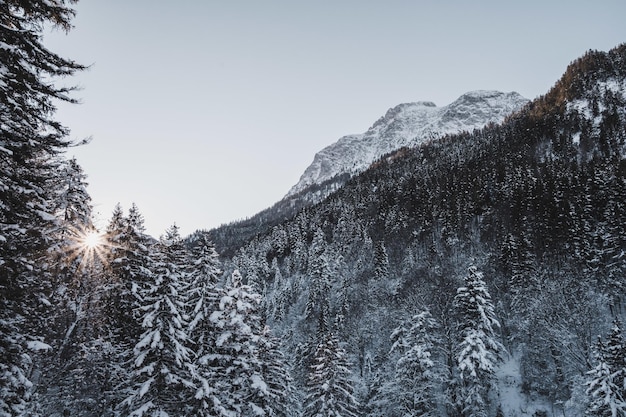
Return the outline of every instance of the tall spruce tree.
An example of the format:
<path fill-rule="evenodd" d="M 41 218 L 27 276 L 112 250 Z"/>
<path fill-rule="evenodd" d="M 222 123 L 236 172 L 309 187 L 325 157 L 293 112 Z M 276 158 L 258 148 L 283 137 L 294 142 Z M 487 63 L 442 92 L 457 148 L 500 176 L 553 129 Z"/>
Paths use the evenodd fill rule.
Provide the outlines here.
<path fill-rule="evenodd" d="M 160 417 L 171 415 L 186 414 L 193 394 L 193 359 L 186 330 L 186 312 L 189 308 L 183 295 L 185 275 L 186 252 L 176 226 L 171 226 L 159 243 L 160 257 L 151 283 L 140 289 L 139 294 L 142 304 L 139 310 L 142 312 L 141 323 L 144 330 L 134 348 L 134 369 L 130 382 L 131 395 L 120 404 L 123 415 Z"/>
<path fill-rule="evenodd" d="M 308 274 L 310 278 L 309 292 L 305 312 L 307 318 L 311 320 L 321 317 L 327 318 L 327 314 L 329 309 L 329 298 L 331 287 L 331 274 L 329 257 L 327 253 L 327 245 L 325 239 L 324 232 L 319 228 L 315 230 L 313 240 L 309 252 L 309 260 L 308 264 L 309 268 Z"/>
<path fill-rule="evenodd" d="M 284 416 L 288 410 L 287 405 L 290 382 L 285 364 L 279 354 L 273 340 L 265 328 L 260 312 L 260 295 L 255 293 L 250 286 L 243 284 L 241 274 L 236 269 L 232 274 L 230 284 L 226 288 L 219 302 L 219 308 L 210 317 L 217 330 L 213 355 L 211 355 L 209 365 L 213 367 L 213 378 L 207 381 L 210 389 L 214 390 L 214 413 L 205 415 L 229 416 L 233 415 Z"/>
<path fill-rule="evenodd" d="M 598 341 L 596 349 L 597 365 L 588 373 L 587 392 L 589 400 L 587 415 L 597 417 L 626 417 L 626 342 L 621 329 L 621 325 L 616 319 L 606 342 Z"/>
<path fill-rule="evenodd" d="M 303 417 L 355 417 L 359 415 L 359 405 L 354 395 L 353 384 L 351 380 L 351 373 L 346 351 L 341 345 L 336 335 L 331 331 L 325 331 L 321 336 L 313 354 L 312 362 L 307 379 L 306 394 L 303 406 Z"/>
<path fill-rule="evenodd" d="M 54 354 L 40 355 L 33 368 L 33 374 L 37 376 L 34 386 L 35 397 L 29 409 L 30 414 L 53 415 L 67 412 L 79 416 L 97 416 L 105 414 L 116 402 L 111 399 L 111 374 L 120 374 L 111 370 L 116 360 L 116 345 L 109 343 L 108 327 L 104 325 L 104 316 L 102 308 L 103 269 L 101 240 L 88 240 L 97 236 L 92 220 L 91 198 L 87 192 L 86 176 L 74 158 L 66 161 L 59 161 L 58 175 L 50 181 L 57 194 L 55 214 L 57 221 L 55 235 L 57 242 L 50 252 L 51 264 L 55 266 L 50 272 L 53 289 L 50 300 L 54 308 L 45 314 L 49 329 L 47 342 L 53 346 Z"/>
<path fill-rule="evenodd" d="M 120 206 L 116 206 L 108 226 L 106 236 L 107 254 L 106 265 L 108 269 L 107 301 L 104 307 L 107 313 L 115 342 L 125 348 L 132 348 L 136 342 L 137 335 L 141 333 L 141 324 L 138 319 L 141 302 L 140 292 L 149 286 L 157 267 L 157 261 L 152 238 L 145 233 L 144 219 L 134 203 L 125 217 Z"/>
<path fill-rule="evenodd" d="M 437 415 L 435 395 L 439 378 L 433 356 L 438 342 L 436 335 L 437 323 L 428 310 L 424 310 L 417 314 L 395 329 L 392 335 L 393 344 L 390 353 L 399 355 L 395 367 L 394 377 L 383 384 L 376 402 L 379 408 L 383 408 L 386 416 L 421 416 L 425 417 Z"/>
<path fill-rule="evenodd" d="M 216 379 L 215 358 L 215 340 L 218 330 L 216 326 L 210 319 L 213 312 L 217 310 L 222 292 L 217 286 L 221 272 L 219 258 L 212 243 L 204 233 L 199 233 L 191 243 L 192 247 L 190 261 L 188 267 L 188 278 L 184 289 L 189 309 L 189 322 L 187 328 L 189 339 L 189 347 L 193 355 L 195 370 L 192 376 L 196 391 L 192 408 L 193 415 L 202 416 L 209 416 L 220 415 L 219 396 L 213 383 Z"/>
<path fill-rule="evenodd" d="M 460 392 L 456 395 L 460 400 L 459 406 L 464 417 L 486 417 L 488 413 L 488 395 L 495 378 L 495 368 L 501 353 L 504 349 L 497 339 L 495 329 L 499 327 L 499 323 L 496 318 L 493 303 L 482 274 L 475 266 L 471 266 L 464 280 L 464 285 L 458 288 L 454 301 L 454 306 L 457 317 L 458 347 L 456 354 L 456 365 L 458 373 Z"/>
<path fill-rule="evenodd" d="M 41 314 L 37 312 L 50 289 L 45 272 L 46 263 L 41 261 L 54 241 L 54 189 L 49 189 L 49 179 L 55 176 L 57 164 L 55 159 L 68 145 L 66 138 L 68 131 L 54 119 L 55 100 L 73 102 L 68 94 L 71 89 L 56 87 L 54 81 L 60 77 L 71 75 L 83 67 L 48 50 L 41 43 L 44 26 L 53 25 L 68 31 L 74 12 L 70 6 L 74 1 L 30 1 L 8 0 L 0 3 L 0 255 L 0 414 L 12 416 L 23 415 L 31 387 L 27 370 L 32 359 L 26 350 L 26 343 L 39 338 Z"/>

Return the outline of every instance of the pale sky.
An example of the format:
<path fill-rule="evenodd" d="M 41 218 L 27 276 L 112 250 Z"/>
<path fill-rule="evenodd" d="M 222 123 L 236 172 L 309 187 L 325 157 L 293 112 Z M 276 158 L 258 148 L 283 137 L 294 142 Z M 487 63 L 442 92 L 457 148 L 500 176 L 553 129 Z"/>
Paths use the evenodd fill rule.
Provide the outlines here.
<path fill-rule="evenodd" d="M 85 170 L 97 217 L 106 224 L 117 201 L 127 210 L 134 201 L 145 217 L 148 232 L 156 237 L 175 222 L 183 234 L 248 217 L 282 199 L 312 161 L 315 153 L 344 135 L 365 132 L 387 109 L 401 103 L 428 100 L 442 107 L 468 91 L 482 89 L 518 92 L 530 100 L 548 91 L 572 61 L 590 49 L 608 50 L 626 41 L 625 0 L 523 1 L 402 1 L 336 0 L 332 1 L 82 0 L 76 6 L 75 28 L 67 35 L 56 31 L 45 37 L 45 44 L 56 53 L 93 67 L 64 83 L 83 87 L 75 95 L 83 104 L 60 107 L 56 118 L 72 130 L 71 139 L 93 136 L 91 144 L 70 150 Z"/>

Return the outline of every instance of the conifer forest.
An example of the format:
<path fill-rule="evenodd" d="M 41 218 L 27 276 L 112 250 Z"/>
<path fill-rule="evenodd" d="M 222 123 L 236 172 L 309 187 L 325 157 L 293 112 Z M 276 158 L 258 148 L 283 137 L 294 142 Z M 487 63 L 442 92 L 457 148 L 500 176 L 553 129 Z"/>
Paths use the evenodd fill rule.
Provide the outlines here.
<path fill-rule="evenodd" d="M 626 43 L 606 52 L 591 51 L 573 60 L 551 89 L 499 123 L 391 152 L 320 201 L 275 206 L 250 219 L 182 236 L 174 224 L 157 239 L 147 234 L 139 207 L 116 208 L 104 230 L 95 230 L 86 174 L 76 160 L 66 157 L 69 129 L 55 119 L 55 102 L 73 102 L 72 89 L 50 82 L 86 69 L 81 64 L 54 54 L 41 41 L 44 26 L 70 30 L 74 0 L 0 0 L 0 417 L 86 416 L 155 417 L 201 416 L 332 417 L 479 417 L 626 416 Z"/>

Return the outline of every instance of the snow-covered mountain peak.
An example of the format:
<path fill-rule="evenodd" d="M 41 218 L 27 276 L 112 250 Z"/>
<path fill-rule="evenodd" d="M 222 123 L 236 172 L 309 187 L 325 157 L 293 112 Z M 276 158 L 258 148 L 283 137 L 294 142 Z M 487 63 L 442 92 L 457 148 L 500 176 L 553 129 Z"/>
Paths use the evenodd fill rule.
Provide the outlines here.
<path fill-rule="evenodd" d="M 500 122 L 508 115 L 521 108 L 521 107 L 529 101 L 515 92 L 504 93 L 499 91 L 480 90 L 465 93 L 452 103 L 448 105 L 442 113 L 442 124 L 446 122 L 454 119 L 461 123 L 465 123 L 479 127 L 490 122 Z"/>
<path fill-rule="evenodd" d="M 388 110 L 385 115 L 376 121 L 365 133 L 345 136 L 316 154 L 312 164 L 307 168 L 297 184 L 288 192 L 287 197 L 294 195 L 313 185 L 322 183 L 341 174 L 355 174 L 363 171 L 381 156 L 403 147 L 414 147 L 426 141 L 450 134 L 477 129 L 489 123 L 500 123 L 507 116 L 520 108 L 529 101 L 516 92 L 502 93 L 504 92 L 479 90 L 466 93 L 447 106 L 437 107 L 433 102 L 427 101 L 400 104 Z"/>

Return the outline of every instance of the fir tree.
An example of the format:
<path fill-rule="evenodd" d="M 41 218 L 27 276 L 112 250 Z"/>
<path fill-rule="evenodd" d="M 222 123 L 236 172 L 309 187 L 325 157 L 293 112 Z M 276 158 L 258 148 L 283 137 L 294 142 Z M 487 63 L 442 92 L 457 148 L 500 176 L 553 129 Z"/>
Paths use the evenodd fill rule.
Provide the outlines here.
<path fill-rule="evenodd" d="M 159 243 L 160 256 L 152 282 L 139 290 L 141 302 L 141 323 L 144 330 L 134 348 L 134 368 L 131 378 L 131 394 L 122 404 L 123 414 L 131 416 L 158 416 L 185 413 L 181 406 L 188 407 L 193 394 L 192 376 L 194 371 L 192 352 L 188 349 L 189 341 L 186 332 L 186 310 L 188 306 L 183 295 L 186 254 L 177 227 L 171 226 Z"/>
<path fill-rule="evenodd" d="M 211 320 L 217 328 L 214 353 L 207 358 L 214 371 L 212 379 L 207 381 L 210 389 L 214 390 L 214 410 L 212 415 L 253 415 L 284 416 L 288 409 L 287 405 L 290 381 L 285 365 L 272 339 L 264 328 L 259 312 L 260 304 L 260 296 L 252 291 L 251 287 L 243 284 L 239 271 L 235 270 L 231 277 L 231 282 L 219 301 L 219 309 L 211 315 Z"/>
<path fill-rule="evenodd" d="M 58 192 L 57 205 L 55 212 L 57 218 L 56 243 L 55 247 L 51 249 L 51 256 L 56 267 L 54 271 L 54 283 L 56 290 L 53 294 L 57 312 L 57 321 L 55 328 L 59 333 L 64 335 L 58 349 L 60 356 L 67 356 L 66 349 L 73 335 L 77 322 L 84 318 L 81 313 L 84 299 L 97 288 L 97 276 L 100 271 L 96 271 L 94 263 L 99 261 L 94 254 L 94 250 L 86 245 L 85 238 L 91 233 L 96 233 L 92 221 L 92 214 L 91 199 L 86 189 L 87 185 L 85 174 L 74 158 L 61 164 L 60 174 L 56 181 L 58 182 Z"/>
<path fill-rule="evenodd" d="M 69 131 L 54 119 L 55 100 L 74 102 L 68 95 L 71 89 L 56 87 L 54 83 L 58 77 L 68 76 L 84 68 L 69 60 L 64 59 L 45 48 L 41 42 L 43 30 L 50 25 L 69 30 L 74 11 L 68 5 L 74 1 L 28 1 L 7 0 L 0 3 L 0 38 L 2 42 L 0 49 L 0 288 L 0 403 L 0 415 L 19 415 L 23 412 L 30 393 L 31 383 L 26 375 L 32 359 L 25 350 L 26 342 L 39 339 L 41 314 L 35 312 L 50 291 L 45 272 L 46 263 L 40 260 L 54 244 L 54 189 L 48 188 L 50 178 L 55 177 L 57 165 L 55 158 L 69 145 L 65 139 Z"/>
<path fill-rule="evenodd" d="M 196 392 L 194 397 L 193 410 L 194 415 L 203 416 L 220 415 L 219 399 L 218 394 L 214 386 L 216 375 L 214 364 L 215 347 L 215 340 L 218 329 L 210 319 L 212 314 L 218 309 L 221 290 L 216 286 L 221 272 L 218 255 L 206 234 L 197 234 L 192 243 L 190 262 L 188 266 L 188 276 L 184 290 L 189 308 L 189 322 L 187 329 L 189 340 L 189 347 L 192 352 L 194 360 L 194 370 L 193 378 Z"/>
<path fill-rule="evenodd" d="M 57 217 L 60 221 L 59 233 L 61 240 L 71 241 L 74 240 L 76 233 L 83 233 L 94 229 L 92 222 L 92 213 L 91 198 L 87 191 L 86 174 L 76 160 L 77 159 L 73 158 L 69 160 L 61 162 L 60 169 L 60 174 L 58 177 L 58 191 L 59 195 L 56 199 L 57 206 L 55 211 Z"/>
<path fill-rule="evenodd" d="M 383 241 L 375 243 L 374 264 L 374 278 L 378 281 L 384 280 L 388 279 L 389 275 L 389 262 L 387 252 Z"/>
<path fill-rule="evenodd" d="M 495 367 L 503 348 L 496 338 L 495 328 L 500 327 L 496 318 L 492 301 L 482 274 L 475 266 L 471 266 L 462 286 L 457 289 L 457 294 L 454 300 L 454 306 L 458 320 L 457 328 L 459 340 L 458 349 L 456 353 L 456 364 L 458 372 L 460 391 L 457 396 L 460 400 L 460 407 L 464 416 L 469 417 L 480 417 L 487 416 L 488 402 L 488 393 L 495 378 Z"/>
<path fill-rule="evenodd" d="M 277 417 L 300 416 L 299 410 L 300 405 L 297 401 L 292 379 L 289 373 L 289 368 L 287 360 L 280 349 L 280 341 L 272 335 L 270 329 L 266 326 L 261 333 L 258 346 L 258 353 L 261 365 L 260 375 L 262 375 L 262 380 L 258 379 L 260 397 L 258 401 L 261 408 L 266 414 L 265 415 L 272 417 Z"/>
<path fill-rule="evenodd" d="M 109 278 L 106 293 L 107 298 L 105 308 L 116 343 L 127 348 L 132 348 L 136 342 L 136 336 L 142 332 L 141 324 L 138 319 L 141 302 L 140 292 L 149 286 L 157 267 L 156 255 L 153 251 L 152 239 L 145 234 L 144 219 L 134 203 L 125 218 L 119 205 L 115 208 L 107 229 L 106 237 L 107 251 L 107 263 Z"/>
<path fill-rule="evenodd" d="M 435 392 L 438 379 L 436 363 L 433 356 L 437 341 L 435 334 L 438 325 L 427 309 L 413 316 L 411 320 L 395 329 L 392 335 L 393 344 L 390 353 L 399 355 L 395 368 L 394 377 L 383 385 L 379 394 L 378 406 L 385 409 L 385 414 L 391 416 L 436 416 Z"/>
<path fill-rule="evenodd" d="M 326 244 L 324 234 L 321 229 L 316 229 L 314 235 L 313 241 L 311 245 L 309 257 L 309 269 L 308 273 L 310 278 L 309 292 L 305 311 L 307 318 L 312 319 L 318 318 L 329 310 L 329 298 L 331 286 L 331 277 L 330 264 L 326 250 Z"/>
<path fill-rule="evenodd" d="M 153 239 L 145 233 L 144 220 L 136 205 L 132 204 L 126 217 L 118 203 L 114 210 L 105 235 L 107 247 L 107 278 L 103 306 L 110 335 L 109 339 L 117 350 L 115 359 L 103 368 L 110 370 L 111 381 L 106 382 L 116 388 L 112 390 L 111 402 L 117 405 L 132 394 L 132 380 L 136 379 L 132 365 L 135 359 L 134 349 L 138 338 L 146 330 L 142 325 L 142 319 L 145 313 L 145 301 L 143 297 L 151 292 L 158 269 L 158 245 L 154 244 Z"/>
<path fill-rule="evenodd" d="M 108 342 L 109 328 L 105 324 L 102 306 L 103 272 L 103 241 L 89 239 L 98 235 L 92 223 L 91 199 L 87 191 L 86 176 L 75 159 L 60 162 L 58 176 L 52 180 L 57 193 L 55 214 L 57 218 L 55 234 L 58 243 L 50 250 L 51 263 L 56 266 L 50 275 L 55 289 L 51 294 L 50 300 L 55 309 L 49 314 L 48 342 L 53 346 L 55 354 L 41 355 L 34 364 L 38 377 L 35 384 L 36 398 L 28 412 L 50 415 L 67 411 L 80 416 L 97 416 L 111 410 L 116 401 L 113 397 L 112 383 L 118 375 L 121 379 L 126 375 L 116 366 L 118 346 Z"/>
<path fill-rule="evenodd" d="M 359 415 L 359 405 L 355 397 L 351 377 L 350 365 L 347 359 L 347 354 L 333 332 L 328 331 L 321 336 L 313 354 L 313 360 L 307 380 L 306 393 L 303 408 L 303 417 L 355 417 Z"/>
<path fill-rule="evenodd" d="M 621 328 L 621 324 L 616 320 L 606 343 L 599 340 L 596 348 L 597 366 L 588 373 L 587 392 L 589 400 L 587 415 L 596 417 L 626 417 L 626 343 Z"/>

